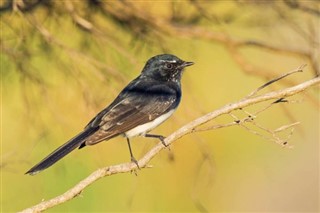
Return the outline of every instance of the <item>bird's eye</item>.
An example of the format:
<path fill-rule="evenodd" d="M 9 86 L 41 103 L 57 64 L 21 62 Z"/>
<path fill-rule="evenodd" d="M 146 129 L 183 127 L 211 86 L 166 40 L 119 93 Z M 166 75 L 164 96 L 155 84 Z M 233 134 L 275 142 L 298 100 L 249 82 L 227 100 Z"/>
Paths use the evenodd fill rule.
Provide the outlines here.
<path fill-rule="evenodd" d="M 173 68 L 173 64 L 169 63 L 165 63 L 167 64 L 165 65 L 167 69 L 172 69 Z"/>

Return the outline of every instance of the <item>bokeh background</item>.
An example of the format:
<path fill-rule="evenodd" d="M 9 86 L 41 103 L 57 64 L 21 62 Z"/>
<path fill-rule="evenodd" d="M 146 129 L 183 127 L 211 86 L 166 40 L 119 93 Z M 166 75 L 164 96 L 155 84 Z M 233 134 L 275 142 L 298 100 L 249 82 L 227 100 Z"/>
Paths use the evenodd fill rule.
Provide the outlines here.
<path fill-rule="evenodd" d="M 61 194 L 98 168 L 130 161 L 126 140 L 120 137 L 98 145 L 75 151 L 49 169 L 35 176 L 23 175 L 28 169 L 60 145 L 79 132 L 94 115 L 111 102 L 122 88 L 139 74 L 148 58 L 161 53 L 172 53 L 185 60 L 194 61 L 195 65 L 186 69 L 183 78 L 183 100 L 175 115 L 153 132 L 168 135 L 194 119 L 229 103 L 239 100 L 267 81 L 307 63 L 304 72 L 289 77 L 265 89 L 261 93 L 294 85 L 319 75 L 319 38 L 320 16 L 319 1 L 304 0 L 254 1 L 239 0 L 201 1 L 110 1 L 88 0 L 81 1 L 19 0 L 0 0 L 1 32 L 0 40 L 1 54 L 1 212 L 15 212 Z M 272 135 L 254 125 L 246 125 L 261 136 L 239 126 L 191 134 L 176 141 L 169 150 L 164 150 L 151 161 L 153 168 L 139 171 L 137 177 L 133 174 L 119 174 L 99 180 L 84 191 L 79 197 L 49 210 L 49 212 L 280 212 L 319 212 L 319 88 L 315 87 L 289 99 L 288 103 L 277 104 L 260 114 L 255 120 L 258 125 L 270 131 L 287 124 L 300 122 L 300 124 L 281 133 L 278 137 L 290 139 L 285 147 L 272 141 Z M 138 159 L 159 141 L 135 137 L 132 144 L 135 155 Z M 225 124 L 235 120 L 229 114 L 208 124 Z M 266 106 L 271 102 L 244 109 L 251 114 Z M 245 112 L 234 112 L 238 118 L 245 118 Z"/>

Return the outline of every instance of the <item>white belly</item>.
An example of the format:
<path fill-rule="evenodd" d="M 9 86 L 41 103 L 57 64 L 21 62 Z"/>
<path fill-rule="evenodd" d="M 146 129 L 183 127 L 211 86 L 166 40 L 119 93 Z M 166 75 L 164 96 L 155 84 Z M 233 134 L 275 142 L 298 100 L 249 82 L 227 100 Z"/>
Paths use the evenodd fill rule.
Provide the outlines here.
<path fill-rule="evenodd" d="M 172 110 L 163 115 L 150 122 L 144 124 L 136 127 L 130 130 L 125 133 L 125 136 L 129 138 L 140 135 L 144 135 L 145 134 L 149 131 L 153 129 L 159 125 L 167 119 L 173 114 L 175 110 Z"/>

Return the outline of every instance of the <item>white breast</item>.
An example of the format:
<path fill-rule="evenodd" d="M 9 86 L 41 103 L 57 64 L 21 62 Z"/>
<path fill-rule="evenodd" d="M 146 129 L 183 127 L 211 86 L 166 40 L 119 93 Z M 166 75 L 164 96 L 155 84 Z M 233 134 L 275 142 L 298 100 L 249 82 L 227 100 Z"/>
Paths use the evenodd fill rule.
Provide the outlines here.
<path fill-rule="evenodd" d="M 145 134 L 149 131 L 153 129 L 169 118 L 174 112 L 175 111 L 174 109 L 164 114 L 152 121 L 136 127 L 130 130 L 125 133 L 125 136 L 129 138 L 140 135 L 144 135 Z"/>

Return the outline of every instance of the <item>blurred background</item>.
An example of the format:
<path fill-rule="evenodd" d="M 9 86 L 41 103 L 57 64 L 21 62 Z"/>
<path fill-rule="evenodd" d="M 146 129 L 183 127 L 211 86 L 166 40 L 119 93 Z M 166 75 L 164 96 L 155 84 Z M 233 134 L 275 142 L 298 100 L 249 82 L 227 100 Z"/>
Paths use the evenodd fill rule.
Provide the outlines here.
<path fill-rule="evenodd" d="M 187 123 L 226 104 L 239 100 L 269 80 L 295 69 L 303 64 L 308 64 L 303 72 L 288 77 L 264 89 L 261 93 L 292 86 L 319 75 L 319 49 L 320 1 L 304 0 L 253 1 L 249 0 L 183 1 L 108 1 L 93 0 L 73 1 L 32 0 L 0 0 L 1 34 L 0 38 L 1 56 L 1 212 L 15 212 L 61 194 L 98 168 L 130 161 L 126 140 L 120 137 L 98 145 L 75 151 L 49 169 L 35 176 L 23 175 L 28 169 L 81 130 L 93 116 L 110 103 L 125 85 L 138 75 L 149 58 L 157 54 L 172 53 L 185 60 L 195 62 L 194 66 L 187 68 L 182 79 L 183 98 L 180 106 L 172 118 L 152 132 L 168 135 Z M 319 88 L 315 87 L 299 95 L 287 99 L 287 103 L 275 104 L 257 116 L 254 123 L 220 129 L 189 134 L 175 142 L 169 150 L 164 150 L 151 161 L 152 169 L 143 169 L 135 174 L 120 174 L 102 179 L 85 189 L 79 197 L 49 210 L 49 212 L 104 212 L 108 211 L 163 212 L 319 212 Z M 137 137 L 132 144 L 136 158 L 140 158 L 159 141 Z M 259 104 L 232 114 L 241 119 L 268 106 L 269 102 Z M 206 127 L 233 122 L 235 117 L 226 115 L 207 124 Z M 274 136 L 274 129 L 296 122 L 301 123 Z M 277 136 L 287 143 L 283 146 L 274 142 Z"/>

